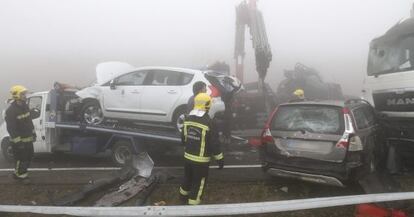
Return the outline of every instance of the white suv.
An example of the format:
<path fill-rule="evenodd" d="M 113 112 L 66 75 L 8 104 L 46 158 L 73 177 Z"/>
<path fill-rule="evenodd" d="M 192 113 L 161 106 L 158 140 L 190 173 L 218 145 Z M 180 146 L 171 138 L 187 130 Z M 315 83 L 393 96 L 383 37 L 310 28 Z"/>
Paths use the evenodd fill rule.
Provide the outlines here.
<path fill-rule="evenodd" d="M 220 92 L 224 90 L 223 86 L 223 82 L 230 79 L 223 79 L 228 76 L 210 71 L 195 70 L 191 69 L 167 67 L 149 67 L 135 68 L 127 64 L 118 62 L 108 62 L 97 65 L 97 84 L 79 91 L 76 93 L 82 100 L 83 106 L 81 110 L 81 119 L 89 124 L 99 124 L 103 122 L 105 118 L 156 122 L 171 123 L 180 130 L 189 98 L 193 95 L 192 89 L 194 82 L 201 81 L 207 84 L 207 92 L 213 97 L 212 106 L 209 113 L 210 117 L 214 117 L 216 113 L 224 111 L 224 104 L 220 96 Z M 231 81 L 238 85 L 239 81 L 232 77 Z"/>

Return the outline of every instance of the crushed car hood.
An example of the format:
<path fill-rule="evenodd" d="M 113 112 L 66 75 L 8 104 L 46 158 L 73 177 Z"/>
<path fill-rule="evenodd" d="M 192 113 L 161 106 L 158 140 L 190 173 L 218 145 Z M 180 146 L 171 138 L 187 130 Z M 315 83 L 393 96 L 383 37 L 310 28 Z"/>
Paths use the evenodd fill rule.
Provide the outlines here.
<path fill-rule="evenodd" d="M 131 71 L 137 67 L 135 67 L 127 63 L 114 61 L 110 61 L 112 62 L 105 62 L 101 63 L 96 66 L 96 78 L 97 84 L 102 84 L 110 80 L 120 74 L 126 72 Z"/>

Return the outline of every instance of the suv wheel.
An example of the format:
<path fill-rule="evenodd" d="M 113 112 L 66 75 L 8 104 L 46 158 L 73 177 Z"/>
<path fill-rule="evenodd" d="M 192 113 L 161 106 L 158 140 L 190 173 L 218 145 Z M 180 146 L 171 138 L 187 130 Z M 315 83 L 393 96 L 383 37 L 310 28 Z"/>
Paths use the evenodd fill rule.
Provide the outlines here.
<path fill-rule="evenodd" d="M 7 137 L 3 139 L 1 145 L 1 150 L 5 159 L 9 162 L 13 162 L 14 161 L 14 157 L 12 149 L 11 142 L 10 142 L 8 137 Z"/>
<path fill-rule="evenodd" d="M 88 124 L 94 125 L 98 125 L 102 123 L 104 119 L 103 115 L 102 110 L 98 102 L 99 101 L 87 101 L 83 106 L 81 112 L 81 121 L 82 121 Z"/>
<path fill-rule="evenodd" d="M 181 107 L 176 110 L 173 116 L 172 122 L 178 132 L 181 132 L 181 130 L 183 126 L 185 118 L 186 110 L 186 108 L 185 107 Z"/>

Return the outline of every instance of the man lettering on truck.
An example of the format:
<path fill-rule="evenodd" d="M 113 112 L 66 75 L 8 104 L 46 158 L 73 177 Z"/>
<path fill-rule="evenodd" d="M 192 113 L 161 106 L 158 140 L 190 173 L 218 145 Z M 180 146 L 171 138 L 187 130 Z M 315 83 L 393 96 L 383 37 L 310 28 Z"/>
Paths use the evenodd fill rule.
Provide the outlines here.
<path fill-rule="evenodd" d="M 220 170 L 224 167 L 223 154 L 220 149 L 220 144 L 218 140 L 218 133 L 214 123 L 210 118 L 208 114 L 208 111 L 211 106 L 211 97 L 205 93 L 199 93 L 194 99 L 194 107 L 184 122 L 184 126 L 182 130 L 182 142 L 185 148 L 184 153 L 185 162 L 184 165 L 184 180 L 179 190 L 181 202 L 191 205 L 197 205 L 201 203 L 201 199 L 207 181 L 210 159 L 213 158 L 218 162 Z"/>
<path fill-rule="evenodd" d="M 10 90 L 12 99 L 13 101 L 6 111 L 5 115 L 5 119 L 7 126 L 7 130 L 9 134 L 13 155 L 15 159 L 15 170 L 13 174 L 13 178 L 17 180 L 23 181 L 23 183 L 27 184 L 29 183 L 28 176 L 28 169 L 30 165 L 33 155 L 34 151 L 33 146 L 33 141 L 35 141 L 36 137 L 32 120 L 30 110 L 26 102 L 26 97 L 27 89 L 23 86 L 19 85 L 15 85 Z"/>

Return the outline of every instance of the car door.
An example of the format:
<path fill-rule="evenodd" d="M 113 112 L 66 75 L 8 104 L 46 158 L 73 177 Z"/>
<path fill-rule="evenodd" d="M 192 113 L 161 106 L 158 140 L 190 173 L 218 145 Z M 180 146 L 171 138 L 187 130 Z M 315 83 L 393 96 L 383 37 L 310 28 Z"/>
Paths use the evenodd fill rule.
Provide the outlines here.
<path fill-rule="evenodd" d="M 376 143 L 376 138 L 378 127 L 375 122 L 375 117 L 370 108 L 370 107 L 365 105 L 361 105 L 353 109 L 352 111 L 356 125 L 356 134 L 359 136 L 361 140 L 365 150 L 369 149 L 369 150 L 373 149 Z"/>
<path fill-rule="evenodd" d="M 32 96 L 28 98 L 28 105 L 31 110 L 34 109 L 38 109 L 36 110 L 40 111 L 40 116 L 32 120 L 34 126 L 37 139 L 33 142 L 34 147 L 34 151 L 37 153 L 42 152 L 48 152 L 45 140 L 44 122 L 43 118 L 44 114 L 42 113 L 46 112 L 41 109 L 44 108 L 43 103 L 43 97 L 41 96 Z"/>
<path fill-rule="evenodd" d="M 357 133 L 363 143 L 364 149 L 369 152 L 376 155 L 378 154 L 382 154 L 383 150 L 383 144 L 384 138 L 378 123 L 377 122 L 373 108 L 368 105 L 363 105 L 354 109 L 353 113 L 355 120 L 357 129 Z"/>
<path fill-rule="evenodd" d="M 182 90 L 181 86 L 183 77 L 185 73 L 176 71 L 164 70 L 150 70 L 149 74 L 150 78 L 142 95 L 141 102 L 140 111 L 142 115 L 143 120 L 154 121 L 158 121 L 167 122 L 171 120 L 171 116 L 176 106 L 176 104 L 182 93 Z"/>
<path fill-rule="evenodd" d="M 139 107 L 141 95 L 142 92 L 145 87 L 144 82 L 147 77 L 147 70 L 141 70 L 122 75 L 112 81 L 112 84 L 107 84 L 103 89 L 103 106 L 108 117 L 116 118 L 131 119 L 139 119 Z"/>

